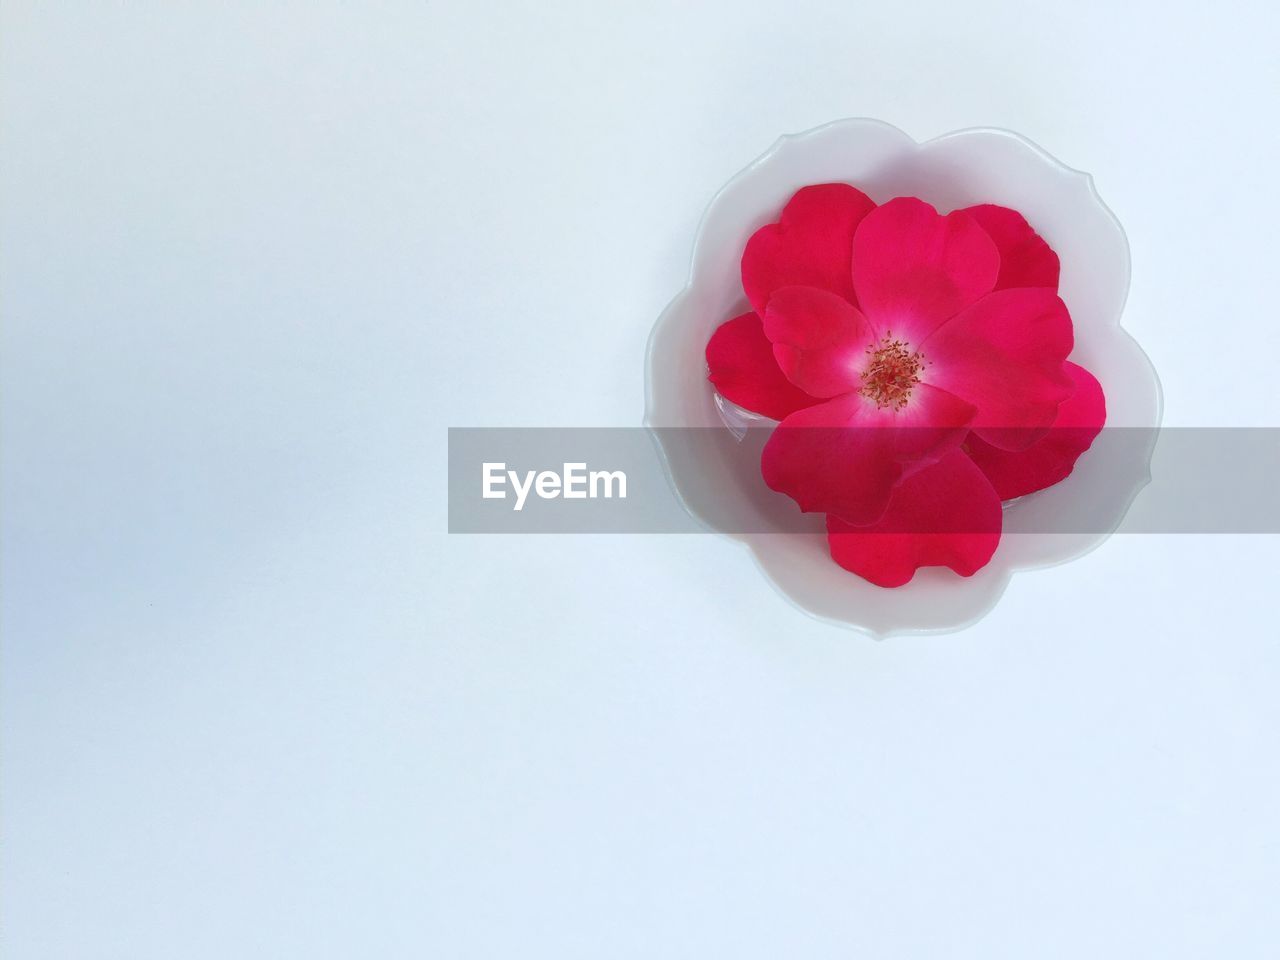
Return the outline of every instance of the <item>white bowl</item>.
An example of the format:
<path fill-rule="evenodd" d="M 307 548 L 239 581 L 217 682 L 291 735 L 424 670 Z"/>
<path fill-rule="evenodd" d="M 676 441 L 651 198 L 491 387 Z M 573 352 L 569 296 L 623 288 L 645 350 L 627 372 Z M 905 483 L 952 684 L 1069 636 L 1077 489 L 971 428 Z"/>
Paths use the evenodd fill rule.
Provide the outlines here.
<path fill-rule="evenodd" d="M 707 378 L 703 348 L 716 326 L 747 309 L 739 274 L 740 253 L 757 228 L 776 219 L 786 200 L 802 185 L 838 181 L 852 183 L 879 203 L 900 195 L 920 196 L 943 212 L 979 203 L 996 203 L 1020 210 L 1061 257 L 1060 293 L 1074 320 L 1076 340 L 1072 358 L 1096 375 L 1106 394 L 1108 427 L 1158 428 L 1162 405 L 1159 383 L 1148 357 L 1119 324 L 1130 276 L 1128 244 L 1120 224 L 1097 195 L 1091 177 L 1064 165 L 1020 135 L 997 129 L 968 129 L 919 143 L 893 126 L 871 119 L 847 119 L 783 138 L 725 185 L 712 200 L 698 228 L 688 283 L 657 320 L 648 347 L 646 427 L 727 427 L 723 406 Z M 995 605 L 1014 572 L 1062 563 L 1096 548 L 1116 529 L 1137 492 L 1148 482 L 1153 428 L 1149 442 L 1124 444 L 1125 451 L 1106 462 L 1094 445 L 1064 482 L 1006 506 L 1004 536 L 991 562 L 970 579 L 943 568 L 923 568 L 908 585 L 890 590 L 875 586 L 838 567 L 829 557 L 821 516 L 810 533 L 747 533 L 764 497 L 783 497 L 766 489 L 754 459 L 722 454 L 716 444 L 674 442 L 676 432 L 654 430 L 670 479 L 685 508 L 705 525 L 749 547 L 766 577 L 801 610 L 821 619 L 879 636 L 952 631 L 973 624 Z M 1099 533 L 1042 533 L 1051 517 L 1074 499 L 1088 498 Z"/>

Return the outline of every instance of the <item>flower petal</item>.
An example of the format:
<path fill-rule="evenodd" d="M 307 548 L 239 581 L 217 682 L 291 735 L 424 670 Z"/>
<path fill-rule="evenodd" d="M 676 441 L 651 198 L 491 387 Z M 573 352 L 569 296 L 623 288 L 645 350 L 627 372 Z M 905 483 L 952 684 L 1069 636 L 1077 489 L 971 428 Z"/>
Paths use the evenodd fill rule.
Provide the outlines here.
<path fill-rule="evenodd" d="M 1000 270 L 995 289 L 1023 287 L 1049 287 L 1057 290 L 1060 268 L 1059 258 L 1049 245 L 1035 231 L 1021 214 L 1015 210 L 992 204 L 985 204 L 967 208 L 963 211 L 975 219 L 994 241 L 1001 258 Z"/>
<path fill-rule="evenodd" d="M 1105 398 L 1100 384 L 1086 369 L 1068 361 L 1064 366 L 1074 382 L 1074 393 L 1060 405 L 1053 426 L 1045 436 L 1025 450 L 1018 452 L 1003 451 L 972 434 L 964 445 L 972 459 L 987 477 L 1002 500 L 1023 496 L 1053 485 L 1070 475 L 1079 456 L 1088 449 L 1104 425 L 1106 417 Z"/>
<path fill-rule="evenodd" d="M 773 353 L 778 365 L 789 380 L 807 393 L 819 397 L 833 397 L 861 387 L 860 373 L 867 363 L 867 350 L 874 341 L 874 334 L 863 315 L 844 299 L 832 293 L 812 287 L 784 287 L 774 293 L 769 302 L 763 321 L 764 334 L 773 343 Z"/>
<path fill-rule="evenodd" d="M 880 332 L 905 337 L 916 346 L 938 326 L 994 289 L 1001 261 L 995 244 L 976 221 L 962 211 L 940 216 L 932 206 L 914 197 L 896 198 L 870 212 L 860 223 L 854 238 L 852 272 L 854 286 L 862 311 Z"/>
<path fill-rule="evenodd" d="M 709 369 L 708 378 L 722 396 L 739 406 L 773 419 L 781 420 L 796 411 L 821 402 L 818 398 L 808 395 L 785 377 L 775 361 L 771 342 L 765 337 L 761 319 L 754 313 L 747 313 L 724 323 L 714 332 L 706 347 L 706 358 Z"/>
<path fill-rule="evenodd" d="M 897 587 L 909 582 L 921 566 L 946 566 L 962 576 L 971 576 L 989 562 L 999 542 L 1002 519 L 1001 503 L 989 481 L 964 453 L 956 450 L 932 465 L 913 474 L 898 486 L 881 521 L 871 526 L 855 527 L 834 516 L 828 516 L 828 539 L 832 558 L 842 567 L 881 587 Z"/>
<path fill-rule="evenodd" d="M 830 183 L 804 187 L 795 193 L 784 208 L 778 222 L 761 227 L 747 242 L 741 262 L 742 284 L 749 300 L 758 313 L 763 314 L 770 296 L 781 287 L 795 285 L 819 287 L 854 302 L 853 284 L 850 273 L 854 232 L 859 223 L 875 205 L 865 194 L 848 184 Z"/>
<path fill-rule="evenodd" d="M 894 487 L 907 475 L 959 447 L 975 412 L 972 406 L 940 389 L 921 383 L 915 387 L 909 404 L 904 409 L 881 408 L 861 394 L 849 393 L 790 415 L 773 432 L 762 451 L 762 472 L 767 486 L 793 498 L 803 511 L 831 513 L 853 524 L 873 523 L 883 515 Z"/>
<path fill-rule="evenodd" d="M 1073 345 L 1072 323 L 1065 306 L 1052 289 L 1020 288 L 995 291 L 940 327 L 920 348 L 926 365 L 922 379 L 971 403 L 979 409 L 973 425 L 980 437 L 1007 451 L 1024 449 L 1043 436 L 1055 419 L 1059 404 L 1072 394 L 1072 382 L 1062 366 Z"/>

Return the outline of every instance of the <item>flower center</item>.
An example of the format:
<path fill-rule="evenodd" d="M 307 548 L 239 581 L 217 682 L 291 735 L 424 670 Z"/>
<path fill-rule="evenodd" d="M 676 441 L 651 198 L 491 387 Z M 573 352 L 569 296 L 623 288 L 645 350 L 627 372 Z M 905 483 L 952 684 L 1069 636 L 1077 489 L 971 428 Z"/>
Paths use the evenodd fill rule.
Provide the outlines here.
<path fill-rule="evenodd" d="M 879 342 L 867 348 L 867 353 L 870 358 L 869 366 L 860 374 L 862 385 L 859 393 L 875 402 L 878 408 L 888 407 L 894 410 L 900 410 L 906 405 L 914 386 L 920 382 L 919 374 L 924 365 L 924 357 L 920 352 L 910 350 L 908 344 L 893 337 L 890 331 Z"/>

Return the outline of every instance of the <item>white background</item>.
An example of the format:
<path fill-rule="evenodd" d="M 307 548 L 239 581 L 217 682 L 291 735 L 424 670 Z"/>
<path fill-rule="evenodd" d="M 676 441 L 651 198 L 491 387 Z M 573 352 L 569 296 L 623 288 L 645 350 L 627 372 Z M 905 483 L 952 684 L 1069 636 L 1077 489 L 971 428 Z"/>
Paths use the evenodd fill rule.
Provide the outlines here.
<path fill-rule="evenodd" d="M 447 425 L 636 425 L 643 410 L 642 357 L 651 322 L 683 283 L 696 220 L 715 189 L 780 135 L 853 114 L 882 118 L 922 139 L 971 124 L 1011 127 L 1094 177 L 1130 235 L 1135 275 L 1126 320 L 1163 377 L 1169 425 L 1276 425 L 1279 24 L 1269 4 L 898 2 L 306 4 L 5 3 L 2 26 L 3 596 L 3 953 L 8 960 L 149 958 L 1274 957 L 1280 952 L 1280 670 L 1274 537 L 1119 537 L 1068 567 L 1019 576 L 993 614 L 960 635 L 875 642 L 804 618 L 769 588 L 742 549 L 714 537 L 461 538 L 444 534 Z"/>

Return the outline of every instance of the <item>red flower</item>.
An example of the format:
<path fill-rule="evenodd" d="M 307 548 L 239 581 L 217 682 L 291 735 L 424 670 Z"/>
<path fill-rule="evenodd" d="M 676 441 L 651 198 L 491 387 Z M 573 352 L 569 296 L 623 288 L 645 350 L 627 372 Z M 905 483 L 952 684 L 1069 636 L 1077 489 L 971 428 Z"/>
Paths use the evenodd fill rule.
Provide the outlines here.
<path fill-rule="evenodd" d="M 778 222 L 761 228 L 748 240 L 742 260 L 742 285 L 754 310 L 718 327 L 706 348 L 711 380 L 723 397 L 781 422 L 765 446 L 761 465 L 767 485 L 792 497 L 805 512 L 826 512 L 832 556 L 842 566 L 884 587 L 906 583 L 920 566 L 944 565 L 967 577 L 987 563 L 999 542 L 1001 502 L 1063 480 L 1100 429 L 1106 414 L 1100 386 L 1084 369 L 1065 361 L 1074 344 L 1070 316 L 1057 294 L 1058 258 L 1017 211 L 985 204 L 943 216 L 918 198 L 897 198 L 877 207 L 863 193 L 843 183 L 804 187 L 787 203 Z"/>

